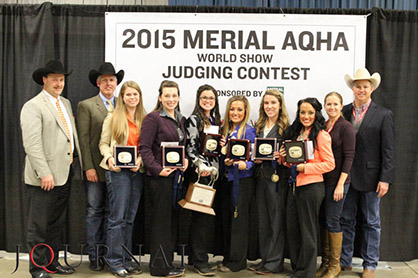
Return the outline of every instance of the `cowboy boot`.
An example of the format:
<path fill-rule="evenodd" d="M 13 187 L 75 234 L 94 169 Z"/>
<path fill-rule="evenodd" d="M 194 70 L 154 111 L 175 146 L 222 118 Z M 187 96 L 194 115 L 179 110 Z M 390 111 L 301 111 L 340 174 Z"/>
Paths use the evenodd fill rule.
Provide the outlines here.
<path fill-rule="evenodd" d="M 338 276 L 341 270 L 340 263 L 340 259 L 342 243 L 342 232 L 338 232 L 340 233 L 329 233 L 330 251 L 330 262 L 327 274 L 323 277 L 326 278 L 334 278 Z"/>
<path fill-rule="evenodd" d="M 321 253 L 322 259 L 321 264 L 319 268 L 316 272 L 315 278 L 316 277 L 321 277 L 325 275 L 327 273 L 329 265 L 330 253 L 329 234 L 328 230 L 326 229 L 321 229 L 321 245 L 322 255 Z"/>
<path fill-rule="evenodd" d="M 364 278 L 375 278 L 375 271 L 371 269 L 364 269 L 361 277 Z"/>

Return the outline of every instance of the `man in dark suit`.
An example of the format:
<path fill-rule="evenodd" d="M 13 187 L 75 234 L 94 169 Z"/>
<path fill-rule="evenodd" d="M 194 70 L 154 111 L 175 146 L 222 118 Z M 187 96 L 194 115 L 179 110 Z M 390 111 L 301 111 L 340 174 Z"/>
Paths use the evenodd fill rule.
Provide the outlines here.
<path fill-rule="evenodd" d="M 341 225 L 343 232 L 343 241 L 341 257 L 341 269 L 350 270 L 351 268 L 354 245 L 357 209 L 362 213 L 363 224 L 362 222 L 363 241 L 361 245 L 361 256 L 363 260 L 363 278 L 370 278 L 374 277 L 379 258 L 380 236 L 381 230 L 379 208 L 380 198 L 386 194 L 392 181 L 394 168 L 394 141 L 393 118 L 391 111 L 373 102 L 370 95 L 380 85 L 380 76 L 377 72 L 372 75 L 365 68 L 357 70 L 353 78 L 348 75 L 345 76 L 345 81 L 354 93 L 354 103 L 344 106 L 343 111 L 344 117 L 353 124 L 356 134 L 356 144 L 355 155 L 351 171 L 351 182 L 342 213 Z"/>
<path fill-rule="evenodd" d="M 88 99 L 79 102 L 77 116 L 77 128 L 79 137 L 85 175 L 85 188 L 87 199 L 86 230 L 86 238 L 87 246 L 86 250 L 89 256 L 91 270 L 98 271 L 102 270 L 104 266 L 103 262 L 96 254 L 95 244 L 106 244 L 107 212 L 108 212 L 107 203 L 105 170 L 99 166 L 100 163 L 103 158 L 99 150 L 99 143 L 103 122 L 108 113 L 113 111 L 116 103 L 114 93 L 117 86 L 122 80 L 125 72 L 121 69 L 117 74 L 111 63 L 103 63 L 96 72 L 94 69 L 89 72 L 89 79 L 93 86 L 98 87 L 100 91 L 97 95 Z"/>
<path fill-rule="evenodd" d="M 65 224 L 66 212 L 71 183 L 71 177 L 74 153 L 80 151 L 74 118 L 70 102 L 65 98 L 60 96 L 64 88 L 66 77 L 72 72 L 65 72 L 62 63 L 56 60 L 52 60 L 43 68 L 37 69 L 33 74 L 34 81 L 43 86 L 43 90 L 36 96 L 25 103 L 21 111 L 20 119 L 23 143 L 26 155 L 25 162 L 24 179 L 29 197 L 29 207 L 27 241 L 28 250 L 30 255 L 29 269 L 32 277 L 41 278 L 52 277 L 47 273 L 72 274 L 74 269 L 62 266 L 58 261 L 58 253 L 61 243 L 61 235 Z"/>

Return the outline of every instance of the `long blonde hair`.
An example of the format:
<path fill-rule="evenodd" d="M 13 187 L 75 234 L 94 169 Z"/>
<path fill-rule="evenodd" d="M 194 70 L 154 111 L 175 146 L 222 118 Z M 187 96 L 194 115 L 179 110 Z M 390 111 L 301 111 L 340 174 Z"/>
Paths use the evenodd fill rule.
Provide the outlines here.
<path fill-rule="evenodd" d="M 280 104 L 280 109 L 278 117 L 276 123 L 279 126 L 278 133 L 279 136 L 283 136 L 285 130 L 288 128 L 289 124 L 289 119 L 285 103 L 283 94 L 281 93 L 276 89 L 268 89 L 263 96 L 260 103 L 259 112 L 259 118 L 255 126 L 257 134 L 261 134 L 260 133 L 265 126 L 268 120 L 268 117 L 264 110 L 264 98 L 266 95 L 270 95 L 276 97 L 278 100 Z"/>
<path fill-rule="evenodd" d="M 140 136 L 141 125 L 142 127 L 142 122 L 146 114 L 143 104 L 142 92 L 138 84 L 134 81 L 125 81 L 121 87 L 117 102 L 116 107 L 112 115 L 112 121 L 111 125 L 112 129 L 112 135 L 118 144 L 122 144 L 124 140 L 128 135 L 128 124 L 127 111 L 126 106 L 123 100 L 125 93 L 127 88 L 132 88 L 138 91 L 139 95 L 139 102 L 136 107 L 135 114 L 135 119 L 133 119 L 138 129 L 138 133 Z"/>
<path fill-rule="evenodd" d="M 238 131 L 237 138 L 241 139 L 245 137 L 245 132 L 246 124 L 248 121 L 250 114 L 250 105 L 247 98 L 244 96 L 234 96 L 230 98 L 229 98 L 227 102 L 225 114 L 224 119 L 224 123 L 222 131 L 222 134 L 227 138 L 229 132 L 233 125 L 231 119 L 230 121 L 229 112 L 231 106 L 234 101 L 240 101 L 244 103 L 245 114 L 244 118 L 240 124 L 240 127 Z"/>

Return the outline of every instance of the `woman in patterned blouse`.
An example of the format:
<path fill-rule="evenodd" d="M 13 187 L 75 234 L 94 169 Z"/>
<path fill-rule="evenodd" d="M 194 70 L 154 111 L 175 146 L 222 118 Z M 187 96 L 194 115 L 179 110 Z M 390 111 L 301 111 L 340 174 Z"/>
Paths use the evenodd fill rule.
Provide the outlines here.
<path fill-rule="evenodd" d="M 188 170 L 189 181 L 193 182 L 197 182 L 197 174 L 200 168 L 204 168 L 204 166 L 219 168 L 219 157 L 215 156 L 205 156 L 200 153 L 201 137 L 207 128 L 214 126 L 220 126 L 221 123 L 219 111 L 219 105 L 216 90 L 211 86 L 206 84 L 199 87 L 197 91 L 195 107 L 192 114 L 187 120 L 185 125 L 187 134 L 187 154 L 191 162 L 189 172 Z M 211 225 L 215 219 L 213 216 L 198 212 L 192 211 L 192 218 L 190 230 L 190 241 L 191 253 L 189 257 L 189 263 L 193 263 L 194 267 L 194 271 L 203 276 L 213 276 L 214 272 L 209 268 L 207 251 L 209 234 Z M 211 181 L 209 177 L 210 174 L 207 170 L 200 169 L 202 173 L 198 183 L 207 184 Z M 220 145 L 223 146 L 226 141 L 222 140 Z"/>

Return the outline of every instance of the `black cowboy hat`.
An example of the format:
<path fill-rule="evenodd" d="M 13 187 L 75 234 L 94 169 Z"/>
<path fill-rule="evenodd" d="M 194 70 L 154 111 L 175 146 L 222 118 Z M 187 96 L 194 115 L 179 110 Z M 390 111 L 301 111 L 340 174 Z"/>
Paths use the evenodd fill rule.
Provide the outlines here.
<path fill-rule="evenodd" d="M 61 62 L 57 60 L 50 60 L 45 66 L 45 67 L 35 70 L 32 76 L 34 81 L 39 84 L 43 86 L 43 77 L 46 76 L 51 73 L 59 74 L 63 74 L 66 76 L 70 75 L 72 72 L 72 70 L 68 71 L 70 72 L 65 72 L 63 66 Z"/>
<path fill-rule="evenodd" d="M 97 78 L 101 75 L 107 74 L 108 75 L 115 75 L 117 79 L 117 84 L 118 84 L 123 80 L 124 74 L 124 70 L 120 70 L 117 74 L 114 67 L 111 62 L 105 62 L 99 67 L 98 71 L 94 70 L 94 69 L 90 71 L 89 75 L 89 79 L 93 86 L 97 87 Z"/>

